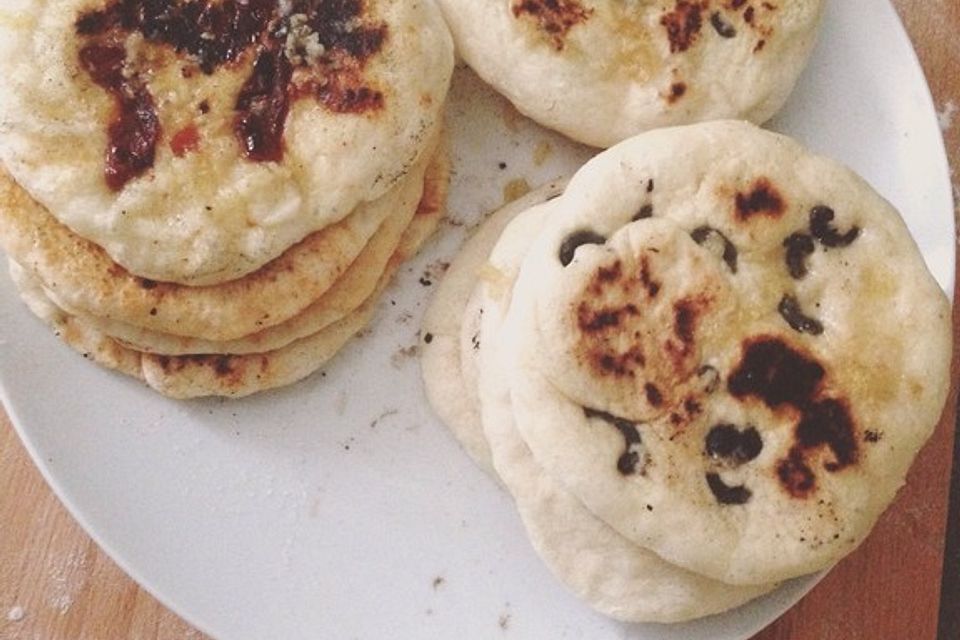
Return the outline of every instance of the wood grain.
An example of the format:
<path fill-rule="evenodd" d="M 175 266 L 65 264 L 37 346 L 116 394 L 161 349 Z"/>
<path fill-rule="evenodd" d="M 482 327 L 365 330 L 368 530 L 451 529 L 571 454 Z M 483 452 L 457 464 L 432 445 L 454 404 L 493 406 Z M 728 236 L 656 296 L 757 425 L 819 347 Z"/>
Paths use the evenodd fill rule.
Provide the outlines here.
<path fill-rule="evenodd" d="M 0 640 L 92 640 L 120 638 L 143 640 L 201 639 L 205 638 L 147 594 L 121 572 L 80 529 L 49 490 L 21 447 L 5 415 L 0 412 Z M 929 640 L 936 637 L 956 401 L 955 387 L 943 421 L 915 464 L 907 486 L 862 548 L 838 566 L 809 596 L 754 640 L 825 640 L 894 639 Z M 924 64 L 939 110 L 946 116 L 953 112 L 949 105 L 960 107 L 960 38 L 960 3 L 956 0 L 894 0 Z M 960 167 L 960 113 L 955 114 L 956 125 L 947 131 L 947 143 L 953 167 Z"/>

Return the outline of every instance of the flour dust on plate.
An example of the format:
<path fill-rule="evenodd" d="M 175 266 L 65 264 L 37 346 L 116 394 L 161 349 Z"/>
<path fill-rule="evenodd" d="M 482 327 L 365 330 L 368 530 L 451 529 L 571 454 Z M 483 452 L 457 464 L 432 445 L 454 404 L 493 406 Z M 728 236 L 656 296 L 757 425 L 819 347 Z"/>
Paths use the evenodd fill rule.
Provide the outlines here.
<path fill-rule="evenodd" d="M 40 469 L 77 519 L 127 572 L 192 624 L 218 638 L 411 637 L 536 637 L 745 640 L 796 602 L 816 579 L 795 580 L 744 608 L 677 627 L 620 624 L 594 613 L 554 581 L 529 546 L 510 500 L 462 452 L 426 406 L 413 353 L 426 294 L 462 239 L 465 229 L 502 204 L 503 194 L 573 173 L 592 153 L 533 126 L 461 69 L 457 71 L 448 112 L 455 173 L 451 187 L 450 216 L 438 241 L 400 271 L 396 284 L 386 291 L 369 332 L 351 343 L 322 373 L 292 387 L 237 402 L 170 403 L 135 382 L 95 368 L 64 348 L 23 309 L 9 283 L 0 284 L 0 373 L 4 402 Z M 846 162 L 900 209 L 941 287 L 951 290 L 954 264 L 950 186 L 936 116 L 919 67 L 891 6 L 869 0 L 828 3 L 820 42 L 785 111 L 771 124 L 816 151 Z"/>

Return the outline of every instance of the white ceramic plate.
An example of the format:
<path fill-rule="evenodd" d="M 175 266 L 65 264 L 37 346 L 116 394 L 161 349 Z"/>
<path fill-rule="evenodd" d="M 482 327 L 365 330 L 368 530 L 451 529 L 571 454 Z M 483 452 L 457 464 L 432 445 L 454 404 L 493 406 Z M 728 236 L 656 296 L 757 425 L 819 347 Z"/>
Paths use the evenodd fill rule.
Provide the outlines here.
<path fill-rule="evenodd" d="M 576 168 L 590 153 L 535 127 L 512 112 L 468 72 L 459 71 L 450 108 L 456 167 L 451 204 L 453 222 L 401 276 L 384 299 L 370 335 L 353 342 L 325 372 L 287 389 L 240 401 L 171 402 L 134 382 L 95 367 L 64 346 L 19 304 L 6 277 L 0 284 L 0 377 L 4 402 L 27 447 L 50 484 L 80 523 L 135 580 L 196 626 L 220 639 L 311 638 L 490 638 L 505 632 L 519 638 L 741 639 L 749 637 L 795 603 L 815 579 L 794 580 L 769 597 L 727 614 L 683 626 L 623 625 L 594 614 L 554 580 L 532 552 L 508 497 L 473 465 L 429 411 L 422 392 L 416 359 L 403 349 L 415 345 L 432 264 L 451 256 L 468 226 L 502 202 L 506 183 L 520 177 L 532 185 Z M 786 112 L 770 125 L 857 169 L 902 211 L 940 285 L 951 292 L 954 269 L 953 218 L 947 166 L 933 106 L 914 53 L 891 5 L 875 0 L 831 1 L 819 47 Z"/>

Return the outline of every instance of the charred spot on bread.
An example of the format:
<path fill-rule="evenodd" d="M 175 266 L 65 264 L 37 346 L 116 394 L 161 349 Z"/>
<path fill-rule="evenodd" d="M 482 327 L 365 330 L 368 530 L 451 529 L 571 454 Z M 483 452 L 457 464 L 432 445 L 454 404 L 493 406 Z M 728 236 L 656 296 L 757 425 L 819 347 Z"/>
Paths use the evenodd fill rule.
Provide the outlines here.
<path fill-rule="evenodd" d="M 798 407 L 805 406 L 819 390 L 826 373 L 820 363 L 789 345 L 782 338 L 771 336 L 761 336 L 745 340 L 740 362 L 728 378 L 728 390 L 736 398 L 756 397 L 768 407 L 775 410 L 787 405 Z"/>
<path fill-rule="evenodd" d="M 644 386 L 644 391 L 648 403 L 655 408 L 662 406 L 664 399 L 662 394 L 657 386 L 651 383 L 646 383 Z"/>
<path fill-rule="evenodd" d="M 681 346 L 679 350 L 680 354 L 685 356 L 692 352 L 696 341 L 696 330 L 701 318 L 707 313 L 712 303 L 711 298 L 701 295 L 678 299 L 673 304 L 673 335 L 680 340 Z"/>
<path fill-rule="evenodd" d="M 600 332 L 608 328 L 613 328 L 621 326 L 621 318 L 625 315 L 639 315 L 639 309 L 634 305 L 629 303 L 618 308 L 605 307 L 597 310 L 582 302 L 578 307 L 578 328 L 585 333 L 593 333 Z"/>
<path fill-rule="evenodd" d="M 667 102 L 670 104 L 674 104 L 685 96 L 688 88 L 686 83 L 682 82 L 674 82 L 670 87 L 667 97 Z"/>
<path fill-rule="evenodd" d="M 700 2 L 691 2 L 687 0 L 677 0 L 673 9 L 661 16 L 660 24 L 665 28 L 670 47 L 671 53 L 681 53 L 686 51 L 696 42 L 702 28 L 704 4 Z"/>
<path fill-rule="evenodd" d="M 855 436 L 855 428 L 846 402 L 833 398 L 826 398 L 812 403 L 803 409 L 803 415 L 796 429 L 797 445 L 804 450 L 812 450 L 826 445 L 834 455 L 834 460 L 826 462 L 823 466 L 829 471 L 837 471 L 855 464 L 858 458 L 858 448 Z"/>
<path fill-rule="evenodd" d="M 816 489 L 816 475 L 807 459 L 825 447 L 833 453 L 833 459 L 824 462 L 823 467 L 827 472 L 837 473 L 856 464 L 859 458 L 857 426 L 847 401 L 841 398 L 826 396 L 824 389 L 825 369 L 809 356 L 786 344 L 781 338 L 763 336 L 746 341 L 741 361 L 728 380 L 728 389 L 734 397 L 742 400 L 748 397 L 758 398 L 772 410 L 790 407 L 800 416 L 794 431 L 794 442 L 787 457 L 778 462 L 776 472 L 781 485 L 788 494 L 796 498 L 807 498 Z"/>
<path fill-rule="evenodd" d="M 640 269 L 639 278 L 641 283 L 646 291 L 647 295 L 650 299 L 657 297 L 662 287 L 662 283 L 654 278 L 652 274 L 649 257 L 643 254 L 640 261 Z"/>
<path fill-rule="evenodd" d="M 735 212 L 738 219 L 745 221 L 758 215 L 774 218 L 780 217 L 786 210 L 785 200 L 768 178 L 762 177 L 756 180 L 747 192 L 737 192 L 735 199 Z"/>
<path fill-rule="evenodd" d="M 539 30 L 545 34 L 556 51 L 561 51 L 565 48 L 567 35 L 574 27 L 588 20 L 593 13 L 594 9 L 584 7 L 579 0 L 514 0 L 512 7 L 512 12 L 515 18 L 526 18 L 534 22 Z"/>
<path fill-rule="evenodd" d="M 781 485 L 789 495 L 795 498 L 806 498 L 816 490 L 816 478 L 813 472 L 807 464 L 802 451 L 798 447 L 793 447 L 787 457 L 779 462 L 776 469 L 777 475 Z"/>

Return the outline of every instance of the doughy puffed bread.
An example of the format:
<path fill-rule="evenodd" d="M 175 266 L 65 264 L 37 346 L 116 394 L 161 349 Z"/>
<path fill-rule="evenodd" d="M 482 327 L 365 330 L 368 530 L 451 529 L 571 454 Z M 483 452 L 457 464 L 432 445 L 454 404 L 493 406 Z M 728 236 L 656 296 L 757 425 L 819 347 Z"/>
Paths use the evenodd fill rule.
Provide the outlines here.
<path fill-rule="evenodd" d="M 222 283 L 252 272 L 310 234 L 347 217 L 357 206 L 383 196 L 426 151 L 438 127 L 453 65 L 452 42 L 440 14 L 432 2 L 391 0 L 325 3 L 271 0 L 141 3 L 134 0 L 36 0 L 0 22 L 0 123 L 0 159 L 19 183 L 63 224 L 104 248 L 114 261 L 143 278 L 195 285 Z"/>
<path fill-rule="evenodd" d="M 361 206 L 345 220 L 314 233 L 260 269 L 240 279 L 209 287 L 194 287 L 142 279 L 119 267 L 100 247 L 70 231 L 6 175 L 0 174 L 0 244 L 8 256 L 33 272 L 66 308 L 158 332 L 217 341 L 235 340 L 283 322 L 302 312 L 328 290 L 351 264 L 387 216 L 418 207 L 430 158 L 424 158 L 385 196 Z M 442 165 L 448 161 L 442 156 L 436 161 Z"/>
<path fill-rule="evenodd" d="M 951 345 L 950 308 L 897 212 L 860 178 L 835 162 L 812 154 L 790 139 L 740 122 L 718 122 L 646 133 L 596 157 L 575 176 L 524 263 L 503 334 L 512 359 L 510 391 L 518 429 L 539 463 L 594 513 L 627 538 L 692 571 L 733 584 L 774 582 L 828 567 L 857 546 L 898 491 L 915 456 L 936 425 L 948 391 Z M 683 255 L 690 272 L 679 273 L 665 256 Z M 674 317 L 664 324 L 660 312 L 670 307 Z M 660 346 L 644 338 L 657 328 Z"/>
<path fill-rule="evenodd" d="M 435 290 L 421 325 L 421 334 L 424 340 L 420 362 L 427 397 L 435 412 L 449 428 L 473 460 L 485 470 L 494 475 L 489 448 L 483 434 L 479 416 L 479 401 L 477 397 L 477 356 L 479 352 L 479 332 L 478 300 L 472 295 L 490 251 L 506 225 L 520 213 L 561 193 L 566 181 L 554 181 L 508 204 L 491 215 L 462 246 Z"/>
<path fill-rule="evenodd" d="M 492 472 L 492 466 L 512 494 L 534 548 L 560 580 L 597 610 L 623 621 L 676 622 L 700 617 L 735 607 L 772 589 L 774 585 L 735 587 L 707 579 L 674 566 L 618 535 L 594 516 L 539 468 L 515 429 L 497 336 L 499 325 L 510 301 L 510 290 L 523 256 L 550 213 L 549 205 L 534 206 L 561 192 L 564 182 L 548 185 L 492 214 L 462 248 L 445 275 L 424 318 L 422 331 L 430 337 L 423 349 L 422 368 L 429 401 L 478 464 Z"/>
<path fill-rule="evenodd" d="M 665 562 L 655 554 L 627 540 L 597 518 L 538 465 L 516 428 L 508 386 L 510 359 L 498 334 L 511 300 L 510 289 L 526 251 L 550 215 L 548 209 L 542 208 L 522 212 L 504 232 L 490 256 L 488 270 L 498 276 L 479 282 L 477 295 L 481 300 L 480 392 L 484 433 L 489 442 L 497 472 L 514 497 L 533 546 L 558 578 L 594 608 L 617 619 L 634 622 L 677 622 L 710 615 L 738 606 L 773 589 L 776 585 L 732 586 L 700 576 Z"/>
<path fill-rule="evenodd" d="M 294 341 L 315 333 L 345 317 L 371 296 L 402 240 L 410 244 L 409 237 L 403 236 L 415 216 L 435 216 L 444 209 L 449 185 L 449 158 L 446 148 L 436 153 L 424 178 L 423 192 L 416 210 L 410 207 L 402 207 L 390 214 L 350 266 L 327 291 L 300 313 L 281 323 L 234 340 L 214 341 L 156 332 L 77 311 L 64 304 L 55 293 L 47 290 L 47 295 L 91 327 L 117 340 L 123 345 L 139 351 L 164 355 L 231 354 L 259 353 L 278 349 Z"/>
<path fill-rule="evenodd" d="M 720 118 L 743 118 L 760 124 L 770 118 L 784 104 L 811 52 L 824 2 L 820 0 L 791 0 L 783 2 L 707 0 L 439 0 L 461 57 L 486 81 L 503 94 L 525 115 L 574 139 L 604 148 L 648 129 Z"/>
<path fill-rule="evenodd" d="M 435 229 L 444 212 L 442 207 L 427 207 L 415 216 L 380 279 L 374 293 L 355 310 L 319 331 L 273 351 L 240 355 L 209 354 L 205 355 L 166 356 L 144 353 L 125 347 L 82 321 L 59 309 L 44 294 L 38 280 L 14 265 L 11 270 L 23 298 L 33 312 L 55 329 L 60 337 L 72 347 L 102 365 L 145 380 L 152 388 L 169 397 L 183 399 L 210 396 L 240 397 L 294 383 L 313 373 L 327 362 L 359 331 L 366 326 L 375 311 L 379 292 L 383 290 L 400 264 L 414 254 Z"/>

